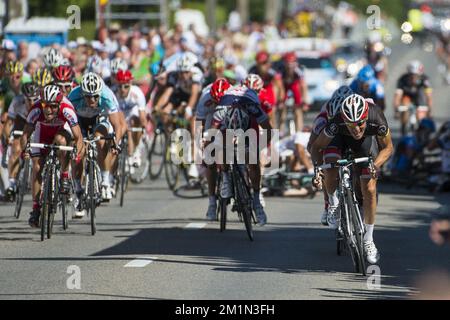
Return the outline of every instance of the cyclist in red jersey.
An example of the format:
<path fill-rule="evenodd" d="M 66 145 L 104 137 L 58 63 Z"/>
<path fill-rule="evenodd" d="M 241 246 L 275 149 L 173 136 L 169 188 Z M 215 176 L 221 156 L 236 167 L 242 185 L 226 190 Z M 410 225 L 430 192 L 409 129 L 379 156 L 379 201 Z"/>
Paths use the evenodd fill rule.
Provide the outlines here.
<path fill-rule="evenodd" d="M 33 132 L 34 134 L 31 142 L 36 143 L 64 145 L 70 145 L 74 140 L 77 150 L 76 161 L 79 162 L 82 158 L 84 150 L 83 140 L 76 113 L 74 108 L 70 101 L 66 98 L 58 87 L 54 85 L 48 85 L 43 89 L 41 100 L 36 103 L 30 111 L 27 118 L 27 123 L 25 127 L 21 142 L 22 149 L 25 149 Z M 41 173 L 44 166 L 45 154 L 43 150 L 33 148 L 30 150 L 26 149 L 24 153 L 25 158 L 32 157 L 32 182 L 33 210 L 30 214 L 29 224 L 33 227 L 38 227 L 39 222 L 40 210 L 39 198 L 42 179 Z M 66 153 L 61 152 L 59 155 L 61 167 L 61 192 L 67 192 L 70 190 L 69 163 L 70 161 Z"/>
<path fill-rule="evenodd" d="M 285 101 L 285 92 L 283 84 L 281 75 L 276 71 L 272 67 L 270 59 L 270 55 L 267 51 L 262 51 L 257 53 L 256 58 L 256 65 L 249 69 L 249 74 L 255 74 L 259 75 L 262 79 L 264 83 L 263 87 L 266 92 L 266 97 L 267 101 L 270 105 L 275 106 L 281 101 Z M 270 120 L 271 124 L 275 129 L 275 113 L 270 113 Z"/>

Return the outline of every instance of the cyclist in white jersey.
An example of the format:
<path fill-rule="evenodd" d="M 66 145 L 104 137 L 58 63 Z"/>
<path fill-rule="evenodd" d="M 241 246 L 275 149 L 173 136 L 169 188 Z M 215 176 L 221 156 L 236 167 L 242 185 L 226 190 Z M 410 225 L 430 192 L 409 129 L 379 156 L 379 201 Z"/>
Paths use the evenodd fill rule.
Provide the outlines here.
<path fill-rule="evenodd" d="M 135 167 L 139 167 L 141 163 L 141 159 L 139 155 L 136 151 L 136 148 L 139 144 L 142 137 L 142 132 L 131 132 L 130 128 L 145 128 L 147 122 L 146 115 L 146 104 L 145 97 L 141 89 L 137 86 L 131 84 L 133 77 L 129 70 L 124 71 L 119 69 L 115 79 L 117 84 L 114 91 L 119 104 L 119 110 L 124 113 L 128 128 L 128 145 L 129 163 Z"/>

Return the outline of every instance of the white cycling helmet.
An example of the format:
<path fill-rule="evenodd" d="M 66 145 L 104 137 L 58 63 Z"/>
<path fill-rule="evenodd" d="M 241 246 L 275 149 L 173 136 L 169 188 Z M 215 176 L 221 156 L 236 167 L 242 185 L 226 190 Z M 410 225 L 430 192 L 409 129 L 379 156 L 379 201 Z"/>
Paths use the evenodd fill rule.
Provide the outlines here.
<path fill-rule="evenodd" d="M 63 94 L 58 86 L 54 85 L 48 85 L 44 87 L 42 95 L 42 101 L 46 103 L 60 103 L 63 98 Z"/>
<path fill-rule="evenodd" d="M 255 74 L 249 74 L 246 79 L 245 78 L 244 84 L 247 88 L 251 89 L 259 93 L 263 88 L 264 87 L 264 83 L 262 79 L 259 75 Z"/>
<path fill-rule="evenodd" d="M 98 74 L 91 72 L 84 74 L 81 83 L 81 88 L 83 92 L 83 93 L 87 94 L 92 95 L 100 94 L 103 88 L 103 82 L 101 78 Z"/>
<path fill-rule="evenodd" d="M 408 73 L 413 74 L 422 75 L 424 71 L 424 67 L 422 63 L 418 60 L 413 60 L 408 64 L 407 69 Z"/>
<path fill-rule="evenodd" d="M 44 56 L 44 65 L 45 63 L 46 67 L 51 68 L 58 67 L 61 63 L 63 59 L 63 57 L 61 53 L 56 49 L 54 48 L 50 48 L 50 49 Z"/>
<path fill-rule="evenodd" d="M 124 59 L 120 58 L 116 58 L 112 60 L 111 61 L 110 65 L 111 73 L 113 74 L 117 74 L 119 70 L 125 71 L 128 70 L 128 65 L 126 61 Z"/>
<path fill-rule="evenodd" d="M 241 129 L 245 131 L 249 128 L 250 124 L 250 119 L 249 115 L 243 108 L 239 107 L 234 107 L 229 110 L 227 114 L 226 128 L 228 129 L 235 130 Z"/>
<path fill-rule="evenodd" d="M 362 121 L 367 119 L 368 115 L 369 108 L 368 104 L 365 99 L 361 96 L 357 94 L 352 94 L 345 99 L 342 104 L 341 109 L 341 113 L 343 117 L 345 122 L 353 122 L 353 123 Z"/>
<path fill-rule="evenodd" d="M 195 63 L 188 54 L 183 54 L 177 61 L 177 70 L 180 72 L 191 72 L 195 65 Z"/>
<path fill-rule="evenodd" d="M 94 55 L 88 59 L 87 66 L 87 68 L 88 72 L 92 72 L 97 74 L 101 74 L 102 72 L 103 67 L 102 65 L 102 61 L 100 57 L 96 55 Z"/>

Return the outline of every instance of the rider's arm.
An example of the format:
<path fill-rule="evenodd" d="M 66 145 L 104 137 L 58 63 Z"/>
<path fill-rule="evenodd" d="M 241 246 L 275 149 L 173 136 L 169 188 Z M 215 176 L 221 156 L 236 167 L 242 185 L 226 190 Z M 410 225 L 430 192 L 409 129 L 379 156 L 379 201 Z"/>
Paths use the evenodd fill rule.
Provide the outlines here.
<path fill-rule="evenodd" d="M 191 94 L 188 103 L 187 108 L 191 108 L 191 113 L 194 106 L 196 106 L 199 97 L 200 91 L 201 93 L 201 88 L 200 84 L 196 83 L 193 83 L 192 85 Z"/>
<path fill-rule="evenodd" d="M 393 153 L 393 149 L 394 151 L 391 135 L 389 129 L 386 135 L 387 136 L 377 136 L 377 140 L 379 149 L 379 153 L 374 162 L 374 164 L 376 168 L 377 169 L 381 168 L 383 164 L 387 162 Z"/>
<path fill-rule="evenodd" d="M 74 126 L 70 128 L 71 129 L 77 150 L 77 156 L 78 158 L 82 158 L 84 154 L 84 149 L 83 138 L 80 126 L 78 124 Z"/>
<path fill-rule="evenodd" d="M 316 155 L 315 159 L 314 157 L 313 159 L 313 163 L 317 158 L 317 155 L 321 155 L 320 154 L 322 149 L 326 148 L 332 140 L 334 138 L 326 134 L 326 129 L 324 129 L 311 145 L 311 156 Z"/>
<path fill-rule="evenodd" d="M 116 137 L 116 142 L 119 142 L 127 131 L 127 127 L 124 116 L 122 112 L 117 112 L 109 114 L 109 120 L 111 124 L 113 127 Z"/>
<path fill-rule="evenodd" d="M 274 82 L 273 82 L 278 91 L 279 97 L 279 101 L 284 101 L 285 99 L 286 94 L 285 90 L 281 76 L 277 76 L 274 78 Z"/>
<path fill-rule="evenodd" d="M 168 103 L 170 98 L 174 91 L 174 88 L 172 87 L 167 87 L 162 95 L 158 100 L 155 105 L 154 109 L 157 111 L 158 111 Z"/>
<path fill-rule="evenodd" d="M 21 148 L 23 150 L 25 150 L 26 147 L 30 137 L 34 130 L 34 126 L 32 124 L 28 123 L 26 123 L 24 128 L 24 132 L 20 140 Z"/>

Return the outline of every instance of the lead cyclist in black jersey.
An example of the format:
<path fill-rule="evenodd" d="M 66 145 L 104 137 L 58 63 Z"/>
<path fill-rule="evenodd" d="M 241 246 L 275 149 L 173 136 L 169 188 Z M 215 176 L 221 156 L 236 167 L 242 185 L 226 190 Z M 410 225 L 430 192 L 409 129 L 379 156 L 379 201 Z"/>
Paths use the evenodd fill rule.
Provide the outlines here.
<path fill-rule="evenodd" d="M 355 170 L 359 173 L 363 204 L 364 220 L 366 232 L 364 236 L 364 246 L 366 258 L 369 263 L 374 264 L 378 262 L 380 255 L 373 240 L 373 232 L 376 214 L 377 202 L 377 173 L 383 164 L 389 159 L 393 152 L 393 145 L 387 121 L 381 109 L 355 93 L 346 98 L 342 104 L 340 113 L 335 115 L 312 145 L 313 152 L 324 151 L 324 159 L 326 163 L 334 163 L 350 148 L 354 157 L 367 157 L 372 155 L 378 147 L 378 153 L 374 159 L 373 166 L 363 165 Z M 325 183 L 329 198 L 328 223 L 330 227 L 337 228 L 337 222 L 339 203 L 337 192 L 338 178 L 338 173 L 336 169 L 331 169 L 327 172 Z"/>

